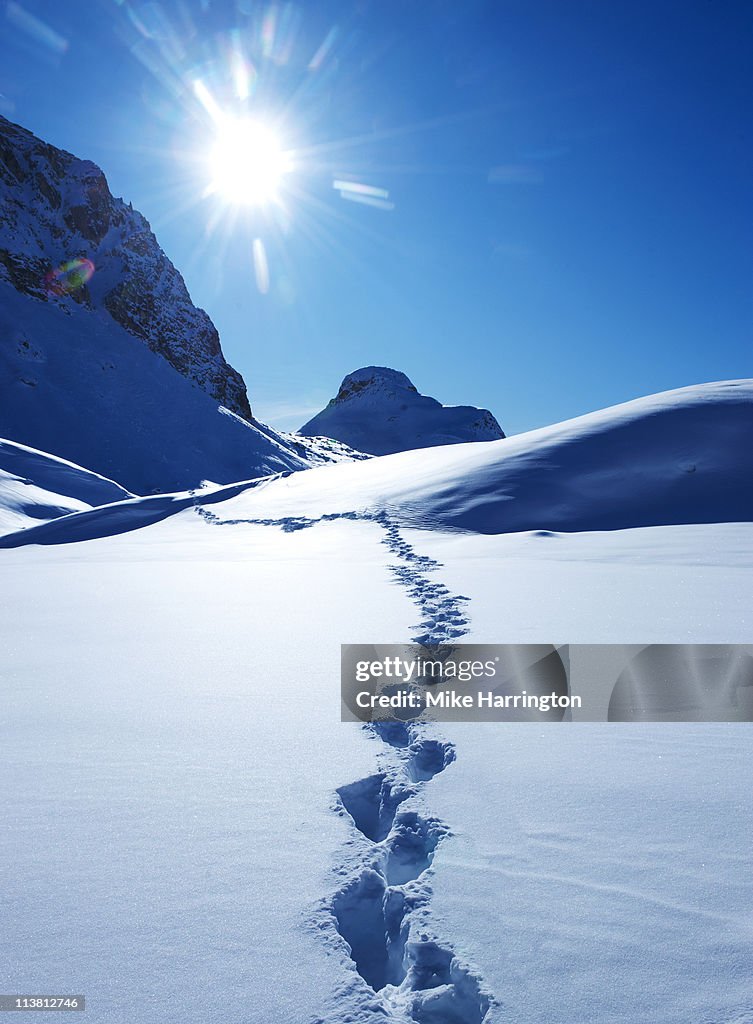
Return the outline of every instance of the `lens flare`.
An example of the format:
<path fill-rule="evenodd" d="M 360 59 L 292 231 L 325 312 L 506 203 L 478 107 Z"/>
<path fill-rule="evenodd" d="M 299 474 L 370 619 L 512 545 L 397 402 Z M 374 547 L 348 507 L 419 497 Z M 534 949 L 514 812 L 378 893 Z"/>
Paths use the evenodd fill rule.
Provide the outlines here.
<path fill-rule="evenodd" d="M 333 188 L 339 191 L 340 197 L 353 202 L 357 202 L 385 210 L 393 210 L 395 205 L 389 198 L 389 192 L 385 189 L 356 182 L 336 179 L 333 182 Z"/>
<path fill-rule="evenodd" d="M 45 279 L 46 288 L 50 293 L 58 295 L 73 294 L 81 288 L 91 279 L 95 269 L 93 262 L 87 258 L 79 257 L 65 263 L 55 269 L 49 271 Z"/>
<path fill-rule="evenodd" d="M 255 238 L 253 244 L 253 259 L 255 275 L 258 291 L 262 294 L 268 294 L 270 281 L 269 278 L 269 271 L 266 252 L 263 242 L 260 238 Z"/>

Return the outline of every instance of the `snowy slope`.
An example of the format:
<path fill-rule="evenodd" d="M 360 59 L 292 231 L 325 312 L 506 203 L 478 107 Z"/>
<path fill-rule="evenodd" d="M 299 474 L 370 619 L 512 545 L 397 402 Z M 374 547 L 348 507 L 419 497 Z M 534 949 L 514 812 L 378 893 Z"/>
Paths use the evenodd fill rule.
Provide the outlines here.
<path fill-rule="evenodd" d="M 466 406 L 446 407 L 433 398 L 419 394 L 406 374 L 384 367 L 369 366 L 355 371 L 345 377 L 336 396 L 325 409 L 300 428 L 299 434 L 312 436 L 319 435 L 338 439 L 363 452 L 380 455 L 411 449 L 473 441 L 485 441 L 503 438 L 504 434 L 492 414 L 486 410 Z"/>
<path fill-rule="evenodd" d="M 197 486 L 205 479 L 227 482 L 285 470 L 306 468 L 329 457 L 326 449 L 314 447 L 320 442 L 280 436 L 266 426 L 246 421 L 220 405 L 98 310 L 80 310 L 74 318 L 63 315 L 58 308 L 23 295 L 0 281 L 0 436 L 55 454 L 118 481 L 134 493 L 145 493 Z"/>
<path fill-rule="evenodd" d="M 227 520 L 312 519 L 323 517 L 389 515 L 398 525 L 492 534 L 531 530 L 562 531 L 611 530 L 653 525 L 753 521 L 753 381 L 735 381 L 694 386 L 645 398 L 497 442 L 439 447 L 324 467 L 245 488 L 236 484 L 205 499 L 223 503 L 217 513 Z M 132 513 L 140 526 L 150 521 L 151 511 L 135 503 L 128 509 L 108 509 L 58 521 L 0 543 L 50 543 L 106 535 L 110 529 L 125 530 L 124 517 Z M 193 501 L 190 494 L 151 506 L 155 521 Z"/>
<path fill-rule="evenodd" d="M 617 529 L 647 525 L 753 520 L 753 381 L 733 381 L 694 386 L 655 395 L 496 442 L 461 445 L 400 453 L 367 462 L 322 469 L 236 499 L 225 514 L 316 516 L 350 511 L 387 510 L 405 524 L 493 533 L 535 529 L 558 531 Z"/>
<path fill-rule="evenodd" d="M 0 439 L 0 534 L 24 528 L 39 522 L 104 504 L 130 498 L 130 493 L 114 482 L 73 464 L 28 447 Z"/>

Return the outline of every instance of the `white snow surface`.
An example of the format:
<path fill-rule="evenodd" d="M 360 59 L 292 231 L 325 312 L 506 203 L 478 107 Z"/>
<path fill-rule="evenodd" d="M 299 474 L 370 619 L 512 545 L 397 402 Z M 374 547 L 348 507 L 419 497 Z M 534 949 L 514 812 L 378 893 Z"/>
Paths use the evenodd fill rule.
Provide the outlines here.
<path fill-rule="evenodd" d="M 433 449 L 181 493 L 119 500 L 6 535 L 0 601 L 4 755 L 0 766 L 5 828 L 0 833 L 0 881 L 4 895 L 0 972 L 4 991 L 84 992 L 90 1024 L 270 1024 L 574 1024 L 752 1024 L 753 793 L 745 778 L 753 741 L 749 725 L 443 723 L 396 737 L 339 720 L 339 644 L 451 639 L 498 643 L 751 643 L 753 517 L 750 513 L 750 381 L 685 388 L 505 441 Z"/>
<path fill-rule="evenodd" d="M 374 741 L 339 723 L 339 642 L 375 634 L 388 642 L 410 615 L 409 601 L 392 591 L 374 524 L 333 524 L 295 535 L 264 527 L 239 527 L 230 535 L 190 514 L 129 536 L 79 545 L 5 553 L 0 601 L 4 741 L 2 758 L 3 828 L 0 838 L 4 925 L 0 931 L 0 977 L 9 992 L 73 991 L 87 994 L 87 1021 L 100 1024 L 200 1021 L 308 1023 L 315 1012 L 326 1018 L 339 984 L 360 982 L 341 948 L 334 958 L 318 931 L 317 902 L 336 887 L 333 866 L 349 837 L 348 823 L 332 811 L 335 787 L 371 770 Z M 306 595 L 318 595 L 317 610 L 308 612 Z"/>
<path fill-rule="evenodd" d="M 660 636 L 662 643 L 749 643 L 753 637 L 753 588 L 750 577 L 753 564 L 753 523 L 721 523 L 645 528 L 617 531 L 556 534 L 534 531 L 490 537 L 405 530 L 401 533 L 419 555 L 432 557 L 443 565 L 442 578 L 452 592 L 467 595 L 473 612 L 464 643 L 540 643 L 548 628 L 548 642 L 587 644 L 643 644 L 648 636 Z"/>
<path fill-rule="evenodd" d="M 405 450 L 473 441 L 493 440 L 505 436 L 490 411 L 470 406 L 444 406 L 434 398 L 420 394 L 405 374 L 386 367 L 368 366 L 352 372 L 345 377 L 335 399 L 300 429 L 301 435 L 322 435 L 337 439 L 361 451 L 376 455 L 383 455 Z"/>
<path fill-rule="evenodd" d="M 570 606 L 593 613 L 611 587 L 612 640 L 649 643 L 686 638 L 686 620 L 715 623 L 697 639 L 750 640 L 744 610 L 753 606 L 753 526 L 746 524 L 633 530 L 568 538 L 462 536 L 401 531 L 410 548 L 395 555 L 379 522 L 336 520 L 298 529 L 214 519 L 188 507 L 165 521 L 118 537 L 4 552 L 0 616 L 3 640 L 4 752 L 1 769 L 5 827 L 0 836 L 4 907 L 0 967 L 6 991 L 84 991 L 91 1024 L 165 1024 L 183 1020 L 236 1023 L 409 1024 L 411 991 L 391 984 L 376 994 L 359 974 L 333 921 L 333 901 L 362 877 L 363 864 L 385 847 L 367 840 L 336 800 L 336 789 L 397 767 L 400 754 L 358 725 L 339 723 L 339 643 L 400 642 L 412 638 L 426 608 L 389 571 L 426 552 L 444 563 L 427 575 L 468 597 L 469 638 L 478 641 L 549 641 L 571 629 Z M 753 1008 L 750 986 L 753 798 L 742 769 L 753 752 L 753 736 L 745 726 L 446 724 L 428 735 L 454 744 L 454 759 L 400 808 L 447 829 L 428 867 L 406 887 L 421 904 L 410 922 L 409 957 L 449 951 L 465 1003 L 445 984 L 428 990 L 417 1020 L 443 1024 L 476 1022 L 479 990 L 491 998 L 483 1024 L 603 1021 L 612 1024 L 750 1021 Z M 526 592 L 528 570 L 553 596 L 537 603 Z M 563 557 L 559 543 L 579 545 L 578 557 Z M 635 601 L 635 574 L 646 584 Z"/>

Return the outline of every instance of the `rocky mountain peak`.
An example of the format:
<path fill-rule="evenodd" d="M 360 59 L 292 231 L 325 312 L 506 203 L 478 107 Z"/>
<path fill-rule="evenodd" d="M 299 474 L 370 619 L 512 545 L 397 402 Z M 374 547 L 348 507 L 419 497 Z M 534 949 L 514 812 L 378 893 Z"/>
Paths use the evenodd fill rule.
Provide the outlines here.
<path fill-rule="evenodd" d="M 487 410 L 469 406 L 446 407 L 434 398 L 420 394 L 409 378 L 403 373 L 388 367 L 368 366 L 353 371 L 344 378 L 336 395 L 321 412 L 299 430 L 304 436 L 324 436 L 340 441 L 360 451 L 374 455 L 382 455 L 410 449 L 473 441 L 499 440 L 505 436 L 494 416 Z"/>
<path fill-rule="evenodd" d="M 377 366 L 369 366 L 354 371 L 346 376 L 341 383 L 337 396 L 331 400 L 330 405 L 339 404 L 362 392 L 369 391 L 373 393 L 378 391 L 389 392 L 402 389 L 417 394 L 417 390 L 408 377 L 403 373 L 390 368 Z"/>
<path fill-rule="evenodd" d="M 91 161 L 79 159 L 36 138 L 32 133 L 0 117 L 0 279 L 39 301 L 57 304 L 66 313 L 102 311 L 219 403 L 245 419 L 252 419 L 243 377 L 225 361 L 216 329 L 205 312 L 193 305 L 182 277 L 160 248 L 146 218 L 111 194 L 104 173 Z"/>

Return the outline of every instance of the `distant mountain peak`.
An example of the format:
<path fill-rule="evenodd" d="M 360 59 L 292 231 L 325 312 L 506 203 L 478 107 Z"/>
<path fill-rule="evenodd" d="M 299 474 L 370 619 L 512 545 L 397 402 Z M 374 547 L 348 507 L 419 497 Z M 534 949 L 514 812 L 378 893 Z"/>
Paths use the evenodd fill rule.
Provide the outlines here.
<path fill-rule="evenodd" d="M 324 436 L 340 441 L 360 451 L 375 455 L 391 454 L 398 451 L 474 441 L 499 440 L 505 436 L 494 416 L 487 410 L 469 406 L 446 407 L 434 398 L 420 394 L 414 384 L 404 373 L 388 367 L 366 366 L 351 372 L 343 379 L 337 394 L 320 413 L 302 427 L 299 432 L 306 436 Z"/>
<path fill-rule="evenodd" d="M 417 390 L 410 380 L 404 373 L 387 367 L 375 366 L 368 366 L 356 370 L 346 376 L 341 383 L 337 396 L 331 400 L 330 405 L 344 401 L 367 389 L 374 391 L 376 390 L 403 389 L 418 394 Z"/>

